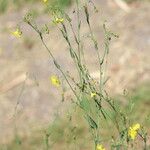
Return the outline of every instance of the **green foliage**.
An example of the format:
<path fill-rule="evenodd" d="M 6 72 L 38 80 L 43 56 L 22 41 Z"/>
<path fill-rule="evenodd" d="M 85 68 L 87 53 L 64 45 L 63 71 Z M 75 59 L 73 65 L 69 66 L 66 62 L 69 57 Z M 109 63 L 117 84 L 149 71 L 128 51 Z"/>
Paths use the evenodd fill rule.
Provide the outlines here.
<path fill-rule="evenodd" d="M 139 0 L 124 0 L 128 3 L 132 3 L 136 2 L 149 1 L 150 3 L 150 0 L 141 0 L 143 1 Z"/>
<path fill-rule="evenodd" d="M 23 150 L 27 149 L 30 150 L 45 149 L 46 145 L 45 136 L 48 135 L 48 145 L 49 149 L 57 149 L 64 150 L 69 147 L 70 148 L 74 149 L 75 147 L 75 142 L 76 144 L 76 148 L 79 149 L 84 149 L 91 150 L 92 148 L 91 146 L 92 142 L 90 134 L 88 131 L 88 127 L 85 123 L 82 118 L 82 113 L 80 109 L 76 109 L 78 110 L 72 112 L 70 117 L 57 117 L 54 122 L 47 127 L 46 132 L 45 129 L 33 131 L 31 132 L 31 136 L 22 136 L 24 137 L 15 136 L 13 141 L 12 142 L 7 144 L 8 145 L 0 145 L 0 150 L 18 150 L 22 149 Z M 150 119 L 149 117 L 149 122 L 142 122 L 146 119 L 145 116 L 149 114 L 149 108 L 147 104 L 148 102 L 149 104 L 150 96 L 150 91 L 149 93 L 150 88 L 149 84 L 145 84 L 140 86 L 132 92 L 129 97 L 132 97 L 135 106 L 139 108 L 137 109 L 132 110 L 132 113 L 127 117 L 132 118 L 132 122 L 137 122 L 137 120 L 143 124 L 147 129 L 149 129 L 150 123 Z M 114 135 L 116 134 L 116 130 L 112 122 L 105 122 L 104 120 L 101 122 L 102 126 L 102 136 L 106 136 L 108 139 L 110 136 L 110 132 Z M 114 144 L 113 142 L 112 147 L 115 149 L 121 146 L 121 141 L 118 141 Z M 143 109 L 146 114 L 144 112 L 144 116 L 139 114 L 143 114 Z M 140 116 L 140 118 L 136 118 L 135 116 Z M 128 101 L 128 98 L 124 99 L 124 100 Z M 114 99 L 119 99 L 119 96 Z M 128 102 L 127 106 L 131 104 Z M 74 110 L 76 110 L 73 108 L 69 108 Z M 126 106 L 127 112 L 128 110 Z M 112 119 L 115 120 L 115 118 Z"/>
<path fill-rule="evenodd" d="M 55 6 L 58 6 L 62 8 L 70 5 L 72 1 L 73 0 L 51 0 L 50 3 Z"/>
<path fill-rule="evenodd" d="M 1 13 L 5 12 L 8 6 L 8 0 L 0 0 L 0 13 Z"/>
<path fill-rule="evenodd" d="M 38 131 L 33 131 L 31 135 L 32 136 L 23 136 L 17 135 L 17 137 L 15 136 L 13 140 L 11 140 L 13 141 L 9 143 L 4 145 L 0 145 L 0 150 L 27 150 L 25 149 L 31 150 L 44 149 L 44 145 L 45 146 L 43 141 L 43 137 L 42 133 L 44 132 Z"/>
<path fill-rule="evenodd" d="M 8 8 L 9 10 L 9 7 L 18 9 L 25 7 L 26 7 L 29 5 L 27 4 L 32 5 L 43 3 L 42 0 L 39 1 L 35 0 L 0 0 L 0 13 L 3 13 L 7 11 Z M 49 0 L 49 5 L 53 6 L 51 7 L 56 6 L 60 8 L 64 8 L 70 5 L 72 1 L 73 0 Z"/>
<path fill-rule="evenodd" d="M 136 112 L 134 116 L 132 116 L 133 120 L 138 120 L 143 123 L 145 127 L 149 127 L 150 125 L 150 114 L 149 110 L 150 100 L 150 83 L 147 83 L 142 86 L 138 88 L 134 91 L 134 94 L 133 92 L 131 97 L 132 101 L 132 104 L 133 106 L 131 114 L 133 112 Z"/>
<path fill-rule="evenodd" d="M 128 3 L 130 3 L 140 1 L 138 0 L 124 0 Z"/>
<path fill-rule="evenodd" d="M 69 15 L 64 12 L 60 7 L 61 6 L 68 4 L 68 1 L 59 1 L 55 2 L 51 1 L 50 6 L 48 2 L 46 6 L 52 14 L 53 22 L 56 26 L 62 35 L 65 41 L 68 46 L 68 52 L 74 64 L 74 68 L 77 72 L 78 76 L 74 78 L 69 71 L 65 71 L 61 64 L 59 62 L 54 55 L 52 50 L 48 46 L 45 40 L 45 35 L 49 34 L 49 24 L 44 23 L 43 25 L 36 24 L 36 20 L 32 13 L 28 13 L 24 18 L 24 22 L 32 28 L 38 35 L 41 42 L 47 51 L 56 69 L 60 72 L 68 87 L 72 92 L 72 96 L 71 100 L 75 107 L 78 111 L 78 115 L 84 123 L 84 128 L 82 128 L 82 124 L 78 124 L 75 112 L 70 115 L 68 120 L 63 120 L 57 117 L 53 124 L 44 131 L 44 140 L 41 146 L 45 145 L 46 149 L 47 150 L 53 147 L 53 149 L 60 149 L 59 145 L 61 145 L 61 149 L 71 149 L 74 147 L 80 147 L 77 149 L 84 149 L 87 145 L 93 147 L 97 150 L 99 145 L 109 143 L 109 147 L 112 149 L 124 149 L 136 147 L 136 142 L 134 142 L 135 138 L 140 137 L 143 139 L 139 142 L 145 143 L 140 148 L 144 150 L 147 149 L 147 133 L 140 119 L 136 118 L 132 118 L 131 112 L 135 116 L 136 108 L 135 110 L 133 106 L 138 103 L 142 96 L 143 96 L 143 92 L 137 94 L 133 97 L 131 101 L 127 101 L 125 106 L 121 100 L 111 98 L 107 92 L 105 86 L 106 80 L 108 77 L 105 71 L 107 66 L 108 57 L 110 50 L 109 48 L 112 40 L 112 38 L 118 38 L 118 35 L 114 34 L 107 26 L 105 22 L 102 24 L 104 32 L 104 43 L 103 50 L 100 51 L 100 46 L 96 38 L 95 33 L 92 28 L 91 16 L 89 10 L 91 3 L 94 9 L 95 14 L 98 12 L 95 5 L 91 1 L 83 5 L 76 0 L 76 10 L 74 13 L 77 18 L 76 23 L 73 24 L 73 22 Z M 86 52 L 84 45 L 84 39 L 83 34 L 81 28 L 81 24 L 85 21 L 88 28 L 87 34 L 89 42 L 93 48 L 91 53 L 95 53 L 96 55 L 98 70 L 100 74 L 100 80 L 98 81 L 91 77 L 84 55 Z M 15 139 L 16 146 L 22 149 L 22 144 L 24 140 L 18 136 Z M 90 137 L 86 143 L 80 136 L 85 134 L 85 137 Z M 124 98 L 129 99 L 128 95 L 124 95 Z M 138 129 L 133 128 L 138 124 Z M 64 89 L 63 85 L 60 84 L 61 88 Z M 84 17 L 80 17 L 80 14 L 84 15 Z M 54 3 L 56 7 L 52 7 Z M 75 31 L 74 25 L 76 25 L 76 29 Z M 85 133 L 83 129 L 87 129 Z M 16 4 L 20 1 L 15 1 Z M 59 79 L 56 75 L 55 78 Z M 26 43 L 30 43 L 27 40 Z M 128 132 L 131 130 L 133 132 Z M 80 144 L 84 141 L 84 143 Z"/>
<path fill-rule="evenodd" d="M 70 71 L 66 72 L 58 62 L 50 49 L 44 39 L 44 34 L 38 25 L 39 24 L 35 24 L 34 18 L 30 20 L 26 15 L 24 20 L 38 35 L 43 45 L 49 54 L 50 58 L 53 62 L 56 68 L 61 74 L 74 96 L 72 100 L 76 107 L 81 109 L 82 112 L 87 124 L 88 124 L 89 128 L 95 148 L 106 138 L 106 136 L 102 136 L 102 125 L 108 125 L 113 125 L 114 132 L 116 129 L 116 134 L 110 132 L 107 137 L 110 137 L 106 141 L 112 140 L 113 136 L 113 141 L 112 145 L 120 149 L 125 149 L 133 145 L 132 140 L 138 135 L 138 131 L 134 129 L 130 133 L 128 129 L 132 129 L 132 123 L 134 126 L 134 122 L 132 122 L 127 111 L 115 100 L 109 97 L 109 95 L 106 91 L 105 87 L 106 77 L 105 72 L 107 64 L 109 52 L 110 51 L 109 47 L 111 43 L 112 38 L 118 38 L 118 36 L 108 29 L 105 23 L 103 23 L 104 35 L 104 47 L 103 52 L 99 51 L 99 47 L 98 42 L 92 29 L 92 26 L 90 18 L 89 8 L 90 3 L 84 4 L 84 6 L 79 6 L 79 0 L 76 1 L 77 10 L 75 13 L 77 16 L 77 34 L 73 27 L 73 23 L 69 16 L 63 11 L 58 7 L 50 9 L 53 16 L 53 21 L 62 35 L 68 46 L 68 52 L 70 55 L 70 57 L 74 63 L 75 68 L 78 74 L 78 79 L 75 80 L 71 75 Z M 83 19 L 80 18 L 80 14 L 83 10 L 85 16 L 85 20 L 89 30 L 87 34 L 89 35 L 89 41 L 93 47 L 94 51 L 96 54 L 97 63 L 99 67 L 100 79 L 98 83 L 90 76 L 88 67 L 85 62 L 86 62 L 84 55 L 86 51 L 83 46 L 81 27 Z M 146 139 L 147 141 L 146 131 L 142 132 L 143 128 L 139 128 L 141 132 L 140 136 L 142 137 L 144 145 L 143 149 L 147 148 Z M 73 35 L 73 39 L 76 45 L 76 49 L 72 42 L 70 34 Z M 67 31 L 71 29 L 71 33 Z M 64 132 L 59 131 L 60 134 Z M 66 26 L 68 22 L 69 26 Z M 141 125 L 138 123 L 139 127 Z"/>

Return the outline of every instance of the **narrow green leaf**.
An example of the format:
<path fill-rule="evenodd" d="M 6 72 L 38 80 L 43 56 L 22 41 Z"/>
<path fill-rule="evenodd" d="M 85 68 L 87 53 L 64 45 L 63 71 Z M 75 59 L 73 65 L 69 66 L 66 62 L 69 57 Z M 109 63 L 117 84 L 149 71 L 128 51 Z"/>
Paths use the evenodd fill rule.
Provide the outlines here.
<path fill-rule="evenodd" d="M 98 127 L 95 121 L 88 115 L 85 117 L 89 124 L 92 129 L 97 129 Z"/>

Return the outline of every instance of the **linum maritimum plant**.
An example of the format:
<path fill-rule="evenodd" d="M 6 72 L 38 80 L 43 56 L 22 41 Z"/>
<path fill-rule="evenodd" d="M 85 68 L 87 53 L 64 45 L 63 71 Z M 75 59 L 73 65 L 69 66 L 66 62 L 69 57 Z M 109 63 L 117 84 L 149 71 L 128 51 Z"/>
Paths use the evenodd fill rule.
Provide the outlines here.
<path fill-rule="evenodd" d="M 50 34 L 49 27 L 46 23 L 44 26 L 44 32 L 36 23 L 36 22 L 30 13 L 29 13 L 24 17 L 24 21 L 37 32 L 41 41 L 45 48 L 48 52 L 55 66 L 60 72 L 68 85 L 70 90 L 72 91 L 73 97 L 72 102 L 82 111 L 83 115 L 83 119 L 85 119 L 89 127 L 89 131 L 92 137 L 94 145 L 93 144 L 93 149 L 98 150 L 106 150 L 106 146 L 107 147 L 112 150 L 125 150 L 134 148 L 134 142 L 138 136 L 143 140 L 143 150 L 147 150 L 147 135 L 142 126 L 138 123 L 132 125 L 126 114 L 113 99 L 110 98 L 105 88 L 105 85 L 107 81 L 107 77 L 103 76 L 105 75 L 104 71 L 107 64 L 107 60 L 109 52 L 109 46 L 112 38 L 117 38 L 118 36 L 112 32 L 107 28 L 105 23 L 103 24 L 104 36 L 104 50 L 100 50 L 98 43 L 93 31 L 92 26 L 90 19 L 89 8 L 91 5 L 94 6 L 94 11 L 97 12 L 97 9 L 93 2 L 91 1 L 82 5 L 79 0 L 76 0 L 76 10 L 75 12 L 77 16 L 77 31 L 74 29 L 72 20 L 68 14 L 56 7 L 51 9 L 51 12 L 53 16 L 53 22 L 59 30 L 68 45 L 69 50 L 68 51 L 76 69 L 78 73 L 78 79 L 76 80 L 67 72 L 63 69 L 56 59 L 51 50 L 47 45 L 44 39 L 44 33 Z M 94 51 L 97 56 L 97 62 L 99 66 L 100 80 L 96 81 L 92 78 L 89 72 L 88 67 L 85 62 L 86 62 L 84 55 L 86 53 L 86 49 L 83 46 L 83 41 L 84 39 L 82 35 L 81 28 L 82 23 L 85 19 L 89 29 L 88 36 L 93 46 Z M 112 126 L 115 127 L 116 132 L 114 136 L 110 131 L 110 135 L 108 137 L 104 137 L 102 133 L 102 123 L 111 122 Z M 54 86 L 58 87 L 62 86 L 60 79 L 57 75 L 51 75 L 50 80 Z M 76 48 L 72 44 L 68 30 L 71 29 L 74 40 L 76 44 Z M 85 18 L 80 19 L 80 13 L 84 11 Z M 49 149 L 48 139 L 49 135 L 47 134 L 47 149 Z M 104 139 L 108 139 L 107 141 L 107 145 L 105 145 Z M 69 23 L 69 26 L 65 25 Z"/>

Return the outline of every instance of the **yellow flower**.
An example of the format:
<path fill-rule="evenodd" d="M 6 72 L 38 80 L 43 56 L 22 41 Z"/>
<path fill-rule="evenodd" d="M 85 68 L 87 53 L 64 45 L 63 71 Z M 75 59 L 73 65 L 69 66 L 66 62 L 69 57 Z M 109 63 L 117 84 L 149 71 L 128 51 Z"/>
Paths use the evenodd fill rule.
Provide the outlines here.
<path fill-rule="evenodd" d="M 136 138 L 138 131 L 140 128 L 140 124 L 136 123 L 138 124 L 135 124 L 130 127 L 129 128 L 128 132 L 128 136 L 133 140 Z"/>
<path fill-rule="evenodd" d="M 140 124 L 136 123 L 138 124 L 136 124 L 131 127 L 135 130 L 139 130 L 140 128 Z"/>
<path fill-rule="evenodd" d="M 104 145 L 99 144 L 96 146 L 96 150 L 104 150 L 106 149 L 102 146 Z"/>
<path fill-rule="evenodd" d="M 96 95 L 96 93 L 95 92 L 91 92 L 91 98 L 95 97 Z"/>
<path fill-rule="evenodd" d="M 54 86 L 59 87 L 61 83 L 60 82 L 59 78 L 56 76 L 54 75 L 50 77 L 51 82 Z"/>
<path fill-rule="evenodd" d="M 43 0 L 44 3 L 48 2 L 48 0 Z"/>
<path fill-rule="evenodd" d="M 12 35 L 13 35 L 18 38 L 20 38 L 22 34 L 22 31 L 18 28 L 17 27 L 16 31 L 11 31 Z"/>
<path fill-rule="evenodd" d="M 63 18 L 59 18 L 57 16 L 53 22 L 57 24 L 65 22 L 64 21 L 64 19 Z"/>

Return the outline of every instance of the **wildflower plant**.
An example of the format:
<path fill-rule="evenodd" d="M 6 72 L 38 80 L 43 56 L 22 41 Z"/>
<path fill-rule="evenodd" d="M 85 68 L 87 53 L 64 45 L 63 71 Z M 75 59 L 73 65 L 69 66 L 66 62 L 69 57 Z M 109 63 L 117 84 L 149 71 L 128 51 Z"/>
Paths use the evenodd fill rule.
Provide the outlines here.
<path fill-rule="evenodd" d="M 102 145 L 98 144 L 96 147 L 96 150 L 105 150 L 105 149 Z"/>
<path fill-rule="evenodd" d="M 133 141 L 135 139 L 138 133 L 138 131 L 140 128 L 140 124 L 136 124 L 132 126 L 131 126 L 128 131 L 128 135 Z"/>
<path fill-rule="evenodd" d="M 59 78 L 56 76 L 54 75 L 50 77 L 51 82 L 54 86 L 59 87 L 61 83 L 60 82 Z"/>
<path fill-rule="evenodd" d="M 103 23 L 104 39 L 104 50 L 100 50 L 98 42 L 93 31 L 92 26 L 90 19 L 90 15 L 89 10 L 90 5 L 94 6 L 94 11 L 97 12 L 98 11 L 96 7 L 92 1 L 87 2 L 82 5 L 80 1 L 76 0 L 76 11 L 75 11 L 77 18 L 77 31 L 75 31 L 71 17 L 63 11 L 58 8 L 53 8 L 49 11 L 53 14 L 53 22 L 59 30 L 65 40 L 67 44 L 69 49 L 68 51 L 76 69 L 78 73 L 78 78 L 74 79 L 70 74 L 62 68 L 61 64 L 59 64 L 52 52 L 52 51 L 47 45 L 44 38 L 44 33 L 49 33 L 49 27 L 46 23 L 44 26 L 44 30 L 39 27 L 34 19 L 30 13 L 29 13 L 24 17 L 24 21 L 39 35 L 41 42 L 49 54 L 50 58 L 53 62 L 56 68 L 61 74 L 63 78 L 66 82 L 73 95 L 72 101 L 83 113 L 83 117 L 86 121 L 89 127 L 90 132 L 93 140 L 95 150 L 105 150 L 104 139 L 102 133 L 102 122 L 106 122 L 111 121 L 115 127 L 117 134 L 115 135 L 110 135 L 112 142 L 108 145 L 112 150 L 116 150 L 127 149 L 132 145 L 133 140 L 135 140 L 138 135 L 143 139 L 144 143 L 143 149 L 146 150 L 147 148 L 147 135 L 146 133 L 139 123 L 130 126 L 130 121 L 126 115 L 126 113 L 120 109 L 119 105 L 112 99 L 109 96 L 106 90 L 105 86 L 107 79 L 104 72 L 107 65 L 107 60 L 109 53 L 109 47 L 112 38 L 118 38 L 118 36 L 108 29 L 105 22 Z M 85 62 L 86 62 L 84 55 L 85 52 L 86 54 L 86 50 L 83 46 L 83 38 L 81 30 L 82 20 L 80 16 L 81 11 L 84 12 L 85 20 L 89 30 L 88 32 L 90 41 L 93 45 L 94 51 L 97 56 L 97 61 L 99 68 L 100 79 L 97 83 L 90 75 L 88 67 Z M 55 86 L 58 87 L 62 86 L 59 77 L 56 75 L 52 75 L 50 78 L 51 83 Z M 71 30 L 74 40 L 76 44 L 76 48 L 72 44 L 68 30 Z M 11 34 L 16 35 L 14 36 L 21 37 L 21 31 L 17 29 L 16 31 Z M 46 3 L 48 1 L 44 0 L 42 1 Z M 48 137 L 46 141 L 48 146 Z M 69 26 L 65 25 L 68 24 Z"/>
<path fill-rule="evenodd" d="M 16 37 L 16 38 L 20 38 L 22 34 L 22 30 L 21 32 L 20 28 L 18 28 L 14 31 L 11 31 L 12 35 Z"/>
<path fill-rule="evenodd" d="M 47 0 L 43 0 L 44 3 L 47 3 L 49 1 Z"/>

